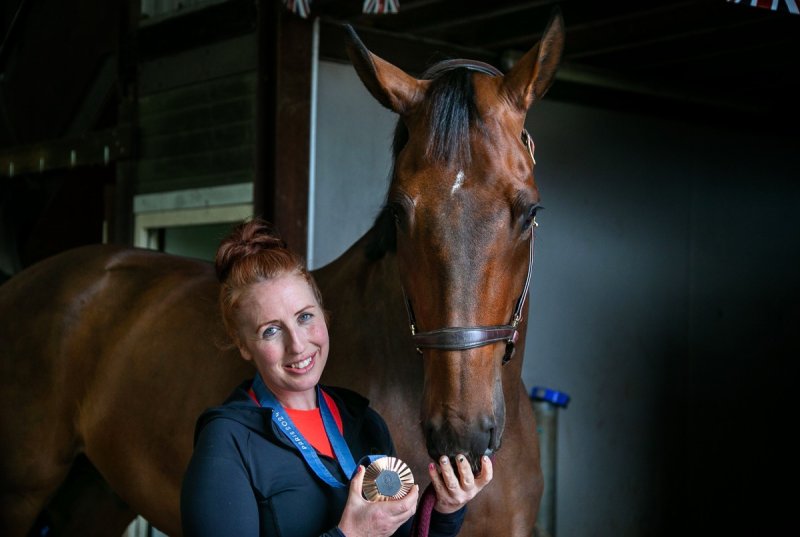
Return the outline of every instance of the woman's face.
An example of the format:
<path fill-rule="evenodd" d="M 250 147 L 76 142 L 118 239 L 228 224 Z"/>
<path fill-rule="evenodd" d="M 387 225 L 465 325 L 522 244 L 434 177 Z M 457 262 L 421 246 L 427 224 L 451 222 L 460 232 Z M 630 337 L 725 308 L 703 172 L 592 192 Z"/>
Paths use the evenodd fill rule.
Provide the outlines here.
<path fill-rule="evenodd" d="M 326 363 L 329 347 L 329 339 L 323 312 L 306 280 L 300 274 L 288 273 L 276 278 L 250 286 L 240 298 L 236 318 L 239 337 L 238 347 L 245 360 L 252 360 L 267 386 L 285 407 L 303 409 L 316 407 L 315 389 Z"/>

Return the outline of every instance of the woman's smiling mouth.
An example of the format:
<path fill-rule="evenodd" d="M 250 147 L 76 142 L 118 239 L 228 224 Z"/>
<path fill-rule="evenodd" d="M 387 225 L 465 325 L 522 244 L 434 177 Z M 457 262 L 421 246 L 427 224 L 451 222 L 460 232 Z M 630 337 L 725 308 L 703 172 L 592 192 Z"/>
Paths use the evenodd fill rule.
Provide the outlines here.
<path fill-rule="evenodd" d="M 315 353 L 301 361 L 289 364 L 285 368 L 298 372 L 304 372 L 309 369 L 313 365 L 314 359 L 316 352 Z"/>

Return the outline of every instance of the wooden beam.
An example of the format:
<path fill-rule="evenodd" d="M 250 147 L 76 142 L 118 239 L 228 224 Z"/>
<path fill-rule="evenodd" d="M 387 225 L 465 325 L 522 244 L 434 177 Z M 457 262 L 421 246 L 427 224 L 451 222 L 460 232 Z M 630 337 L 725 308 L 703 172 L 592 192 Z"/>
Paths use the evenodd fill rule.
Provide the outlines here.
<path fill-rule="evenodd" d="M 550 6 L 557 3 L 557 0 L 530 0 L 523 2 L 514 2 L 512 5 L 500 6 L 493 5 L 487 9 L 484 9 L 471 14 L 461 15 L 453 14 L 445 19 L 435 20 L 426 24 L 414 25 L 414 32 L 421 34 L 428 34 L 470 24 L 485 24 L 487 20 L 516 14 L 534 9 Z"/>
<path fill-rule="evenodd" d="M 73 168 L 83 166 L 106 165 L 129 157 L 132 137 L 130 129 L 120 128 L 88 133 L 82 135 L 23 146 L 14 147 L 0 151 L 0 177 L 12 177 L 24 174 L 37 173 L 57 169 Z"/>
<path fill-rule="evenodd" d="M 120 90 L 120 96 L 118 104 L 118 126 L 136 134 L 138 130 L 138 26 L 141 10 L 141 0 L 124 0 L 121 12 L 118 40 L 118 86 Z M 104 240 L 109 243 L 133 245 L 134 220 L 132 207 L 138 169 L 138 136 L 132 136 L 129 145 L 131 158 L 117 162 L 114 184 L 108 186 L 105 193 L 105 214 L 107 225 Z"/>
<path fill-rule="evenodd" d="M 307 239 L 309 180 L 312 49 L 313 24 L 288 12 L 281 3 L 270 0 L 259 0 L 257 23 L 258 60 L 255 174 L 254 191 L 254 212 L 272 222 L 292 249 L 303 256 L 307 255 Z"/>
<path fill-rule="evenodd" d="M 480 49 L 462 47 L 434 39 L 427 39 L 412 35 L 385 31 L 362 27 L 356 27 L 357 34 L 371 51 L 411 74 L 417 75 L 437 61 L 450 58 L 464 58 L 481 61 L 500 67 L 500 57 L 492 52 Z M 320 59 L 349 63 L 345 48 L 345 33 L 341 22 L 322 19 L 320 27 Z"/>

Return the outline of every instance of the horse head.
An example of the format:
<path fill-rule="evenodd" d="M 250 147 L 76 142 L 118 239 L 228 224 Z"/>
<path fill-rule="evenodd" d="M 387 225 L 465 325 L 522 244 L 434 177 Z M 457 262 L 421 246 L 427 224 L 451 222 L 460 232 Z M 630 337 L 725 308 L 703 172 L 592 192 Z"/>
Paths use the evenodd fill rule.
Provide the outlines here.
<path fill-rule="evenodd" d="M 400 115 L 394 139 L 394 166 L 386 204 L 375 226 L 384 230 L 378 237 L 386 249 L 394 250 L 417 348 L 425 367 L 421 417 L 429 454 L 435 458 L 467 453 L 476 472 L 481 456 L 499 449 L 507 416 L 503 378 L 518 390 L 521 360 L 513 361 L 514 375 L 504 375 L 505 364 L 513 353 L 518 318 L 527 290 L 536 212 L 540 199 L 533 175 L 533 146 L 523 126 L 528 108 L 542 97 L 553 80 L 563 49 L 564 33 L 561 13 L 555 13 L 541 39 L 506 75 L 484 63 L 453 59 L 432 66 L 419 80 L 369 51 L 349 26 L 348 54 L 367 89 L 381 104 Z"/>

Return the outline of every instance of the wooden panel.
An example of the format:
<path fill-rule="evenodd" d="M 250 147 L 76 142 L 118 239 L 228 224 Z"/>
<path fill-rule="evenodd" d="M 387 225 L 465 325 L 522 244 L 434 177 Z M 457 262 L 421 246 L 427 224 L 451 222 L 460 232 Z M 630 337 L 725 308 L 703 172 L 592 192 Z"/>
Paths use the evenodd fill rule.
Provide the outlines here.
<path fill-rule="evenodd" d="M 0 106 L 3 114 L 0 123 L 0 145 L 8 146 L 23 145 L 64 137 L 77 110 L 82 104 L 100 67 L 109 55 L 116 55 L 123 3 L 94 0 L 43 0 L 34 2 L 29 1 L 12 35 L 13 41 L 4 44 L 4 60 L 0 67 L 4 78 Z"/>
<path fill-rule="evenodd" d="M 172 184 L 177 180 L 185 180 L 193 182 L 188 186 L 194 188 L 247 182 L 247 178 L 242 177 L 251 174 L 252 146 L 244 146 L 234 148 L 166 158 L 139 160 L 139 187 L 137 193 L 153 192 L 173 190 Z"/>
<path fill-rule="evenodd" d="M 140 147 L 140 156 L 144 159 L 153 159 L 200 154 L 216 151 L 234 149 L 245 145 L 250 150 L 254 142 L 254 135 L 251 117 L 241 121 L 194 129 L 186 129 L 182 131 L 161 135 L 150 134 L 143 130 L 143 134 Z"/>
<path fill-rule="evenodd" d="M 249 72 L 178 87 L 170 90 L 143 96 L 139 99 L 139 153 L 137 193 L 147 193 L 239 183 L 253 181 L 254 171 L 253 157 L 255 134 L 255 73 Z"/>
<path fill-rule="evenodd" d="M 307 249 L 308 187 L 310 148 L 311 75 L 312 53 L 312 23 L 287 12 L 281 3 L 261 0 L 259 4 L 259 41 L 258 116 L 256 162 L 256 179 L 254 191 L 255 214 L 263 216 L 274 223 L 287 243 L 304 257 Z"/>
<path fill-rule="evenodd" d="M 139 94 L 145 95 L 219 78 L 228 77 L 234 74 L 255 71 L 256 64 L 255 33 L 248 33 L 234 38 L 198 45 L 194 48 L 150 59 L 142 63 L 139 75 Z"/>

